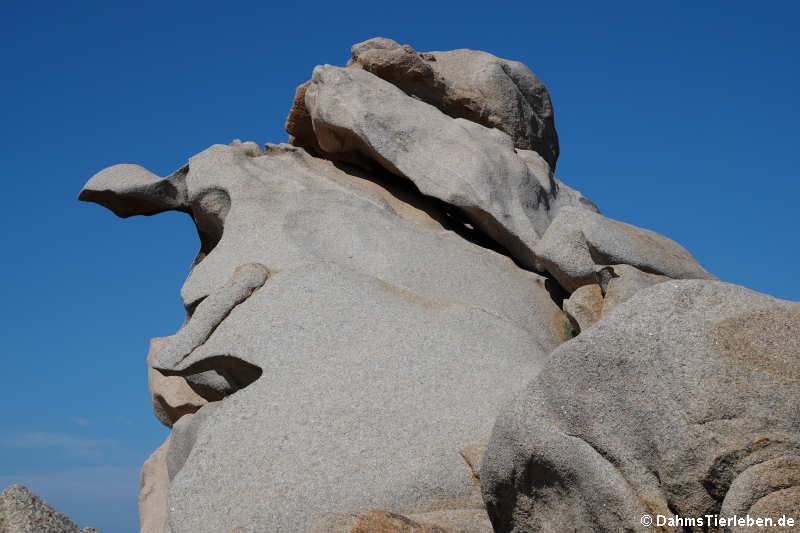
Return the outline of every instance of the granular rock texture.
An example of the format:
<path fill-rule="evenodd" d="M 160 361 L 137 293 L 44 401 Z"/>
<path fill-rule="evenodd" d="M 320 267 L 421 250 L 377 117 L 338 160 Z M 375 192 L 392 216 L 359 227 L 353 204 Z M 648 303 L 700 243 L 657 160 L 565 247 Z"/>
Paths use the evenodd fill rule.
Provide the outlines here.
<path fill-rule="evenodd" d="M 172 435 L 169 435 L 159 448 L 155 450 L 142 466 L 140 477 L 140 487 L 138 501 L 140 529 L 140 533 L 163 533 L 168 516 L 167 501 L 167 492 L 169 485 L 169 478 L 167 466 L 167 455 Z"/>
<path fill-rule="evenodd" d="M 798 485 L 800 471 L 800 336 L 800 306 L 718 281 L 669 281 L 644 289 L 552 354 L 542 370 L 499 416 L 481 470 L 483 494 L 496 532 L 562 530 L 564 517 L 579 531 L 639 531 L 641 513 L 701 517 L 710 514 L 746 514 L 761 505 L 773 512 L 779 507 L 766 499 L 779 499 L 786 509 L 798 507 L 798 492 L 782 492 Z"/>
<path fill-rule="evenodd" d="M 797 346 L 792 336 L 797 307 L 716 281 L 681 245 L 651 231 L 606 218 L 589 199 L 554 176 L 558 147 L 550 98 L 542 82 L 524 65 L 473 50 L 421 53 L 386 38 L 376 38 L 354 45 L 347 67 L 319 65 L 297 90 L 286 122 L 289 144 L 235 142 L 207 147 L 164 179 L 132 163 L 112 166 L 92 176 L 79 195 L 124 217 L 174 210 L 190 215 L 201 244 L 180 294 L 186 309 L 186 323 L 171 336 L 154 339 L 147 360 L 154 413 L 173 432 L 142 468 L 140 503 L 142 530 L 156 533 L 368 532 L 487 533 L 491 531 L 613 531 L 640 528 L 637 512 L 722 510 L 774 513 L 795 499 L 796 401 Z"/>
<path fill-rule="evenodd" d="M 62 513 L 54 509 L 38 496 L 22 485 L 12 485 L 4 489 L 0 495 L 0 533 L 89 533 L 96 530 L 90 527 L 83 530 Z"/>

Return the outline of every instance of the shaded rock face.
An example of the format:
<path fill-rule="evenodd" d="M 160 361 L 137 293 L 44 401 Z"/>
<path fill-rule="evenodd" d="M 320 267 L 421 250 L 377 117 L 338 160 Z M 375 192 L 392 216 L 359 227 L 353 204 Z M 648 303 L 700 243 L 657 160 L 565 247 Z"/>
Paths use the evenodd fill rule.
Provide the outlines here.
<path fill-rule="evenodd" d="M 678 277 L 710 277 L 682 247 L 656 234 L 600 216 L 593 204 L 553 175 L 557 146 L 547 91 L 526 67 L 479 52 L 463 50 L 422 54 L 380 38 L 354 46 L 350 68 L 317 66 L 309 82 L 299 87 L 286 126 L 293 144 L 267 144 L 264 151 L 252 141 L 210 146 L 164 179 L 137 165 L 114 165 L 92 176 L 79 195 L 124 217 L 174 210 L 189 214 L 197 229 L 201 246 L 181 291 L 187 321 L 174 335 L 153 339 L 147 359 L 151 397 L 156 418 L 173 429 L 169 439 L 144 465 L 140 498 L 143 530 L 180 532 L 305 532 L 315 527 L 409 531 L 483 532 L 491 529 L 480 497 L 478 463 L 497 413 L 574 331 L 603 323 L 606 312 L 653 283 Z"/>
<path fill-rule="evenodd" d="M 552 354 L 544 368 L 499 416 L 480 471 L 484 497 L 495 531 L 564 531 L 563 518 L 570 517 L 569 529 L 584 531 L 641 531 L 641 513 L 698 517 L 717 513 L 762 516 L 796 507 L 800 452 L 800 351 L 800 305 L 717 281 L 669 281 L 644 289 Z"/>
<path fill-rule="evenodd" d="M 22 485 L 12 485 L 4 489 L 0 495 L 0 533 L 77 533 L 94 531 L 92 527 L 83 530 L 62 513 L 54 509 L 38 496 Z"/>

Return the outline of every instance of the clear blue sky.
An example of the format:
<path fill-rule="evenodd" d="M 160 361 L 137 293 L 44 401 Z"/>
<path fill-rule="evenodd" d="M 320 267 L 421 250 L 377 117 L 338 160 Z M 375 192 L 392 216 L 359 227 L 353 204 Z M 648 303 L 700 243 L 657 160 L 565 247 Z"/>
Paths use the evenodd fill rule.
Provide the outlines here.
<path fill-rule="evenodd" d="M 137 531 L 136 504 L 139 466 L 168 433 L 150 413 L 144 361 L 149 337 L 174 333 L 184 317 L 178 293 L 199 243 L 189 218 L 179 214 L 121 220 L 98 206 L 76 202 L 77 191 L 93 173 L 118 162 L 138 163 L 163 176 L 209 145 L 233 140 L 285 141 L 283 125 L 295 89 L 319 63 L 345 64 L 351 44 L 381 34 L 424 51 L 469 47 L 525 62 L 546 82 L 552 95 L 562 150 L 557 176 L 595 201 L 606 215 L 655 230 L 684 244 L 707 269 L 725 280 L 798 301 L 798 138 L 800 81 L 797 24 L 800 12 L 796 2 L 718 2 L 700 7 L 684 2 L 527 3 L 528 8 L 511 8 L 507 3 L 457 4 L 304 2 L 294 9 L 287 3 L 136 3 L 124 8 L 101 3 L 15 3 L 5 5 L 0 23 L 3 189 L 3 304 L 0 310 L 5 399 L 0 430 L 0 485 L 24 482 L 82 525 L 94 525 L 106 533 Z"/>

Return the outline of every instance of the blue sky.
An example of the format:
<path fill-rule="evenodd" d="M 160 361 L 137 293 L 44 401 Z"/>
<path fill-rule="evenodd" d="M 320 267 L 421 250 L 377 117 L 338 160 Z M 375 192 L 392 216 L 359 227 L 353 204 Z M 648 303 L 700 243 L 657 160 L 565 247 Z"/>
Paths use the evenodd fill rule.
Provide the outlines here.
<path fill-rule="evenodd" d="M 190 219 L 177 213 L 122 221 L 100 207 L 76 202 L 77 191 L 93 173 L 118 162 L 138 163 L 163 176 L 209 145 L 233 140 L 285 141 L 283 125 L 295 89 L 318 63 L 345 64 L 351 44 L 380 34 L 424 51 L 469 47 L 525 62 L 549 85 L 562 149 L 556 174 L 595 202 L 606 215 L 658 231 L 682 243 L 709 270 L 725 280 L 788 299 L 800 300 L 796 153 L 800 82 L 797 3 L 781 2 L 660 3 L 656 2 L 553 3 L 517 8 L 505 4 L 362 3 L 307 2 L 295 8 L 285 3 L 138 3 L 109 7 L 101 3 L 17 3 L 4 6 L 0 23 L 3 189 L 4 254 L 0 269 L 4 305 L 0 308 L 5 398 L 0 429 L 0 486 L 22 481 L 82 525 L 92 525 L 107 533 L 137 531 L 136 502 L 139 466 L 168 433 L 150 412 L 144 363 L 149 337 L 173 334 L 184 318 L 178 292 L 199 244 Z"/>

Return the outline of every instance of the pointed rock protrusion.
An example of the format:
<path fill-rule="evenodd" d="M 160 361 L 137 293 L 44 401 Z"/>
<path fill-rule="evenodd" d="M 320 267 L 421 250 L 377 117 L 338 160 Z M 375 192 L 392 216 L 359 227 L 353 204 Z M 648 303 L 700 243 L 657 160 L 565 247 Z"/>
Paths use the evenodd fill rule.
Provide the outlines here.
<path fill-rule="evenodd" d="M 170 210 L 189 212 L 185 179 L 186 169 L 181 169 L 167 178 L 163 179 L 144 168 L 134 164 L 119 164 L 107 168 L 94 175 L 85 185 L 77 198 L 82 201 L 94 202 L 107 208 L 120 217 L 125 218 L 136 215 L 151 215 Z"/>
<path fill-rule="evenodd" d="M 93 528 L 83 530 L 65 515 L 52 507 L 40 497 L 22 485 L 12 485 L 5 488 L 0 495 L 0 533 L 78 533 L 87 532 Z"/>

